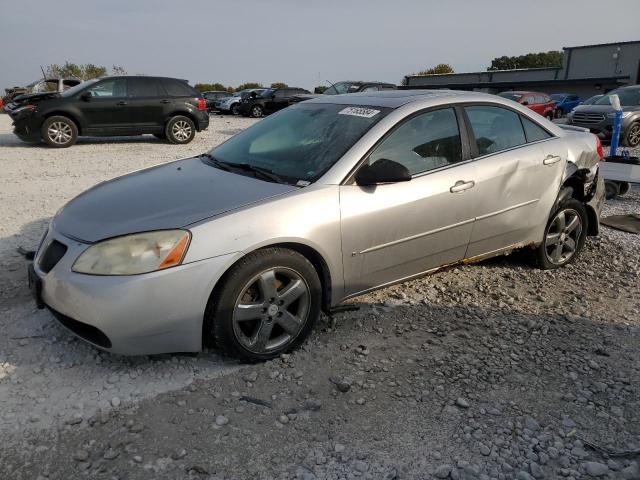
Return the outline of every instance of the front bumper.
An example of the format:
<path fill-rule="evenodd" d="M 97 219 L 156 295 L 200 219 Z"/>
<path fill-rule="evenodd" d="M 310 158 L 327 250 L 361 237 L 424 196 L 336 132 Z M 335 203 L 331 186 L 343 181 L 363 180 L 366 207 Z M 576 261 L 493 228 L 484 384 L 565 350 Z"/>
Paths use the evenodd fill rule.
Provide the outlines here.
<path fill-rule="evenodd" d="M 106 351 L 126 355 L 140 355 L 176 352 L 196 352 L 201 350 L 204 312 L 211 292 L 218 279 L 235 258 L 235 254 L 224 255 L 146 274 L 126 276 L 103 276 L 80 274 L 71 271 L 72 264 L 88 246 L 50 231 L 42 243 L 34 260 L 33 271 L 39 281 L 42 302 L 66 328 L 79 337 Z M 49 246 L 55 240 L 67 246 L 66 252 L 48 272 L 42 271 L 42 260 Z"/>
<path fill-rule="evenodd" d="M 614 119 L 607 117 L 603 120 L 596 123 L 592 123 L 577 121 L 573 119 L 567 123 L 571 125 L 577 126 L 589 129 L 594 134 L 600 138 L 601 140 L 610 141 L 612 137 Z M 623 119 L 621 127 L 621 138 L 625 137 L 628 128 L 632 122 L 630 117 Z"/>

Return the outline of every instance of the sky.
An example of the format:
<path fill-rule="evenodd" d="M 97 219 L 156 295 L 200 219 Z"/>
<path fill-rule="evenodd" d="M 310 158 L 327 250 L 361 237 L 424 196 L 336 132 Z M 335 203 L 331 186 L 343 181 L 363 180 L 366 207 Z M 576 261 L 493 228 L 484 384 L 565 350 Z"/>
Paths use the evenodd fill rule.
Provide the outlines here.
<path fill-rule="evenodd" d="M 640 40 L 638 0 L 537 0 L 533 1 L 513 0 L 217 0 L 170 1 L 160 0 L 112 0 L 97 2 L 76 0 L 28 1 L 0 0 L 0 88 L 26 84 L 40 77 L 40 65 L 66 62 L 123 66 L 129 74 L 160 75 L 188 79 L 191 84 L 219 82 L 230 86 L 254 80 L 266 85 L 282 81 L 292 86 L 307 88 L 342 80 L 375 80 L 399 83 L 403 76 L 442 63 L 448 63 L 458 72 L 485 70 L 494 57 L 560 49 L 567 46 L 635 40 Z M 616 15 L 610 19 L 605 9 L 607 4 Z"/>

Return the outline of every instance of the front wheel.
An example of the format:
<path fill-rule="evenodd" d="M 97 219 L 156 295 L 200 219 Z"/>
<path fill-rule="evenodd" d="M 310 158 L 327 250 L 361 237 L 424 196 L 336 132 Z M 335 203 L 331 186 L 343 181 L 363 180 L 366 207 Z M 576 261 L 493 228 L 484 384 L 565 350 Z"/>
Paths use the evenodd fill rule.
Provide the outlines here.
<path fill-rule="evenodd" d="M 640 145 L 640 122 L 634 122 L 629 128 L 625 137 L 625 142 L 628 147 L 634 148 Z"/>
<path fill-rule="evenodd" d="M 71 146 L 76 143 L 78 135 L 78 130 L 76 124 L 70 119 L 64 116 L 53 116 L 46 119 L 41 128 L 41 135 L 44 141 L 48 146 L 56 148 L 66 148 Z"/>
<path fill-rule="evenodd" d="M 303 256 L 292 250 L 280 248 L 268 248 L 251 253 L 237 263 L 224 278 L 222 286 L 211 298 L 205 320 L 205 327 L 217 346 L 229 354 L 246 361 L 262 361 L 274 358 L 299 346 L 309 334 L 320 314 L 322 293 L 319 277 L 313 265 Z"/>
<path fill-rule="evenodd" d="M 236 115 L 240 115 L 240 106 L 238 103 L 234 103 L 231 107 L 230 112 L 231 110 L 231 114 Z"/>
<path fill-rule="evenodd" d="M 195 136 L 196 129 L 193 121 L 188 117 L 179 115 L 170 119 L 166 126 L 165 131 L 166 138 L 173 144 L 186 144 L 192 141 Z"/>
<path fill-rule="evenodd" d="M 264 112 L 262 106 L 258 105 L 254 105 L 253 107 L 252 105 L 250 112 L 250 116 L 254 118 L 259 118 L 263 116 Z"/>
<path fill-rule="evenodd" d="M 545 270 L 559 268 L 575 260 L 585 243 L 588 219 L 585 206 L 576 199 L 571 198 L 562 202 L 551 216 L 545 229 L 543 241 L 536 250 L 536 258 L 538 266 Z"/>

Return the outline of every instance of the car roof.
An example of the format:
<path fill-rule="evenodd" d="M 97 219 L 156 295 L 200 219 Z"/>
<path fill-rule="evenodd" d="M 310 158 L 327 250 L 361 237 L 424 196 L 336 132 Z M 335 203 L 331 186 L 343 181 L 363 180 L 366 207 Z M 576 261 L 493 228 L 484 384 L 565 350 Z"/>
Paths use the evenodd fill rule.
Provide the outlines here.
<path fill-rule="evenodd" d="M 437 90 L 394 90 L 371 92 L 366 92 L 335 95 L 323 95 L 304 102 L 305 104 L 312 103 L 319 103 L 342 104 L 396 108 L 410 103 L 428 100 L 437 100 L 438 103 L 446 103 L 449 101 L 479 101 L 496 100 L 496 96 L 478 92 L 471 92 L 441 89 Z"/>

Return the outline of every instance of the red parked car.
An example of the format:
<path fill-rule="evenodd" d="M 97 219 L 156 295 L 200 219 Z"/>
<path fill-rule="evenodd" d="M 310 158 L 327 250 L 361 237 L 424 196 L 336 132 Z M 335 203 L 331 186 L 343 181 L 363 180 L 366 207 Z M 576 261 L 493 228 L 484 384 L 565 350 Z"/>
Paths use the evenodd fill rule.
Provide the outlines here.
<path fill-rule="evenodd" d="M 537 92 L 523 91 L 507 91 L 497 94 L 500 96 L 517 102 L 529 108 L 539 114 L 551 120 L 554 118 L 555 114 L 556 105 L 547 94 Z"/>

